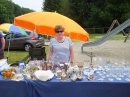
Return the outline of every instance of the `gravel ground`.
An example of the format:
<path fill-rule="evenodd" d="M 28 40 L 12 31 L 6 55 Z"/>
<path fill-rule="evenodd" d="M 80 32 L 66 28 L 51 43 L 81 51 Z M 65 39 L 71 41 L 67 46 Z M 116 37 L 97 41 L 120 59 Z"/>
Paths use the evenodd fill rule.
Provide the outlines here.
<path fill-rule="evenodd" d="M 87 55 L 90 55 L 91 51 L 97 58 L 101 57 L 105 60 L 110 60 L 111 64 L 112 63 L 116 60 L 120 63 L 124 58 L 126 62 L 129 63 L 130 63 L 130 40 L 126 40 L 128 41 L 124 43 L 124 40 L 109 40 L 100 45 L 96 46 L 88 47 L 84 47 L 83 54 L 81 51 L 81 47 L 83 43 L 84 42 L 74 42 L 74 48 L 75 60 L 75 64 L 80 65 L 82 65 L 84 61 L 90 61 L 90 57 Z"/>

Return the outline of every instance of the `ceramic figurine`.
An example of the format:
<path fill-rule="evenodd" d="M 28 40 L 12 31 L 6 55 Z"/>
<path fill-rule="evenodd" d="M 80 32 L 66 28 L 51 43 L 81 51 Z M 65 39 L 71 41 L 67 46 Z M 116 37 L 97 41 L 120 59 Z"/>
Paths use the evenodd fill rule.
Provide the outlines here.
<path fill-rule="evenodd" d="M 66 80 L 66 73 L 62 72 L 61 76 L 61 80 L 64 81 Z"/>
<path fill-rule="evenodd" d="M 56 72 L 57 74 L 57 78 L 61 78 L 61 74 L 62 74 L 61 70 L 57 70 Z"/>
<path fill-rule="evenodd" d="M 73 74 L 71 78 L 72 81 L 76 81 L 77 78 L 76 74 Z"/>
<path fill-rule="evenodd" d="M 68 79 L 70 77 L 70 73 L 67 73 L 66 75 L 66 79 Z"/>

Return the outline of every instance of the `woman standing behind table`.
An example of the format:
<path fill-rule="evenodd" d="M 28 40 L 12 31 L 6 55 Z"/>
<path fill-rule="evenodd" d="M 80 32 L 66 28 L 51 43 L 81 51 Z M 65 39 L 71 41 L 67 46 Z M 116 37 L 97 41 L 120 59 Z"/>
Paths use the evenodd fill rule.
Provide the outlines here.
<path fill-rule="evenodd" d="M 58 56 L 60 62 L 65 62 L 69 63 L 69 61 L 72 67 L 73 65 L 74 59 L 73 44 L 70 38 L 69 37 L 65 37 L 64 34 L 64 27 L 61 25 L 56 25 L 54 31 L 55 29 L 56 37 L 51 39 L 50 42 L 50 46 L 49 44 L 50 48 L 48 58 L 48 60 L 51 60 L 52 57 L 54 57 Z"/>

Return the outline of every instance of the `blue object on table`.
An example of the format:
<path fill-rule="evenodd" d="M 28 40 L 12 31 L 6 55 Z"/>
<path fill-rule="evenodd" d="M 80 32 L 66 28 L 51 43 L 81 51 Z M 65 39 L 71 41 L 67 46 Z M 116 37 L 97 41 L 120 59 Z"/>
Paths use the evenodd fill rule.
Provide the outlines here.
<path fill-rule="evenodd" d="M 26 62 L 24 61 L 20 61 L 19 63 L 18 61 L 18 66 L 22 66 L 20 65 L 26 66 Z"/>

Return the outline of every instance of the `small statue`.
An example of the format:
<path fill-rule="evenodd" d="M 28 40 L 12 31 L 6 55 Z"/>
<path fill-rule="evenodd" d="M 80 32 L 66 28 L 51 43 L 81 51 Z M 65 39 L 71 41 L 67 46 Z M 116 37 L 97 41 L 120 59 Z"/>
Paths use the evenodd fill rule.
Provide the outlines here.
<path fill-rule="evenodd" d="M 64 69 L 66 72 L 67 70 L 67 65 L 64 64 L 63 70 Z"/>

